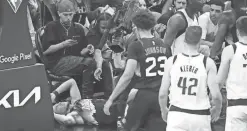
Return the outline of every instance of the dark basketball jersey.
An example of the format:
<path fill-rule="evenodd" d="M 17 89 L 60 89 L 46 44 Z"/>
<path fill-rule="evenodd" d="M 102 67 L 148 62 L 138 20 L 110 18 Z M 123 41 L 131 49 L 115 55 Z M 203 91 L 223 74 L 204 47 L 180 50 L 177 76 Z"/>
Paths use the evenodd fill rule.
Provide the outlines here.
<path fill-rule="evenodd" d="M 143 38 L 139 41 L 137 41 L 131 44 L 128 49 L 128 59 L 136 59 L 140 66 L 140 71 L 141 77 L 142 78 L 137 81 L 135 88 L 142 89 L 153 89 L 156 91 L 160 90 L 159 89 L 161 84 L 161 80 L 164 73 L 165 63 L 167 60 L 172 54 L 169 46 L 164 44 L 161 39 L 157 38 Z"/>

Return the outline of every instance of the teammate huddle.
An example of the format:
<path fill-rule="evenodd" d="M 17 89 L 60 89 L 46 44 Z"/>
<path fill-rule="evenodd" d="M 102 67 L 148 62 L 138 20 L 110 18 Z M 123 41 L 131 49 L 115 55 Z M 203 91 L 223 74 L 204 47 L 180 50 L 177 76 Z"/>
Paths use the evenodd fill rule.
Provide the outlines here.
<path fill-rule="evenodd" d="M 166 131 L 211 131 L 211 123 L 217 121 L 220 116 L 222 105 L 222 97 L 220 89 L 226 86 L 228 103 L 225 131 L 247 131 L 247 16 L 239 17 L 236 23 L 236 31 L 238 42 L 226 47 L 222 53 L 220 67 L 218 73 L 215 62 L 207 56 L 201 54 L 200 50 L 201 46 L 202 28 L 198 25 L 192 24 L 194 21 L 184 9 L 180 14 L 176 15 L 171 19 L 178 19 L 187 21 L 187 25 L 185 31 L 180 34 L 179 38 L 175 38 L 176 34 L 185 28 L 175 27 L 168 27 L 164 43 L 160 39 L 153 36 L 151 30 L 155 24 L 155 19 L 150 12 L 142 10 L 137 13 L 133 18 L 133 22 L 137 29 L 138 40 L 130 44 L 128 48 L 128 58 L 125 70 L 117 85 L 109 99 L 105 105 L 104 111 L 109 115 L 109 109 L 112 103 L 123 90 L 125 90 L 134 75 L 140 76 L 140 78 L 136 83 L 135 87 L 138 91 L 132 103 L 127 112 L 125 126 L 125 131 L 134 131 L 138 129 L 143 122 L 147 113 L 161 113 L 162 118 L 167 124 Z M 172 47 L 173 51 L 173 57 L 171 47 L 167 43 L 175 40 L 175 46 Z M 197 2 L 201 0 L 190 0 L 190 2 Z M 185 19 L 180 19 L 182 13 Z M 199 3 L 194 3 L 193 7 Z M 198 8 L 193 8 L 195 12 Z M 169 97 L 169 107 L 168 104 L 168 95 Z M 176 29 L 176 33 L 172 35 Z M 171 25 L 172 20 L 169 21 Z"/>

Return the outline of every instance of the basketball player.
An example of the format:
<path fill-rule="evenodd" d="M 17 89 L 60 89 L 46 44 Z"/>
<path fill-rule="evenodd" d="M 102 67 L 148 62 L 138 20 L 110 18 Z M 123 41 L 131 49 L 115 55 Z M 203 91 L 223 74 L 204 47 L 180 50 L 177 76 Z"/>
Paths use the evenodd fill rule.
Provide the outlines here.
<path fill-rule="evenodd" d="M 215 39 L 215 37 L 217 30 L 217 24 L 220 17 L 221 16 L 224 9 L 224 3 L 220 0 L 211 0 L 209 4 L 210 11 L 203 14 L 199 16 L 198 20 L 199 22 L 199 24 L 202 29 L 202 38 L 205 42 L 202 44 L 206 44 L 210 47 L 212 46 Z"/>
<path fill-rule="evenodd" d="M 202 9 L 203 4 L 203 0 L 188 0 L 187 7 L 176 12 L 169 20 L 167 26 L 166 32 L 164 37 L 164 41 L 166 45 L 167 44 L 171 46 L 173 55 L 175 55 L 182 52 L 184 48 L 184 40 L 185 32 L 186 28 L 190 26 L 199 25 L 197 20 L 198 16 L 197 17 L 198 12 Z M 205 45 L 201 45 L 203 46 L 200 46 L 200 51 L 204 53 L 205 55 L 209 55 L 209 47 Z"/>
<path fill-rule="evenodd" d="M 230 46 L 225 47 L 222 53 L 221 60 L 221 62 L 218 74 L 218 80 L 217 80 L 221 88 L 226 84 L 228 104 L 227 110 L 226 121 L 225 131 L 246 131 L 247 129 L 247 25 L 247 16 L 242 16 L 236 21 L 237 34 L 239 41 L 234 44 Z"/>
<path fill-rule="evenodd" d="M 160 87 L 162 76 L 164 72 L 164 68 L 167 58 L 171 56 L 170 46 L 164 44 L 160 38 L 155 38 L 152 34 L 151 30 L 156 23 L 155 18 L 149 11 L 144 10 L 140 10 L 133 18 L 132 20 L 134 24 L 137 28 L 138 40 L 131 43 L 128 47 L 128 58 L 125 70 L 119 81 L 116 86 L 112 94 L 106 103 L 104 108 L 104 112 L 109 115 L 109 109 L 111 106 L 113 101 L 118 97 L 121 92 L 123 92 L 130 82 L 136 71 L 137 76 L 141 76 L 139 80 L 137 80 L 135 87 L 138 91 L 134 99 L 132 104 L 129 106 L 124 127 L 126 131 L 136 131 L 139 127 L 144 122 L 145 118 L 149 113 L 157 115 L 154 116 L 160 116 L 160 108 L 158 102 L 158 92 Z M 156 131 L 165 130 L 165 123 L 162 124 L 163 129 L 156 129 Z"/>
<path fill-rule="evenodd" d="M 199 43 L 202 33 L 201 27 L 197 26 L 191 26 L 187 28 L 185 36 L 185 49 L 183 52 L 168 59 L 166 63 L 165 72 L 162 81 L 161 87 L 159 93 L 159 103 L 161 108 L 163 120 L 166 121 L 167 119 L 167 131 L 211 131 L 211 120 L 216 121 L 219 117 L 221 109 L 222 100 L 218 85 L 217 85 L 215 80 L 216 76 L 216 66 L 213 60 L 203 55 L 198 52 Z M 209 96 L 207 92 L 208 86 L 211 94 L 213 106 L 211 110 L 211 119 L 210 116 L 210 105 Z M 170 106 L 168 113 L 167 104 L 168 94 L 169 90 Z"/>
<path fill-rule="evenodd" d="M 236 30 L 236 20 L 241 16 L 246 16 L 247 14 L 247 0 L 231 0 L 231 4 L 232 8 L 231 10 L 224 11 L 221 16 L 217 24 L 218 27 L 214 43 L 211 49 L 210 56 L 214 59 L 216 63 L 217 69 L 219 69 L 221 58 L 222 48 L 224 48 L 226 46 L 231 45 L 238 41 Z M 226 118 L 226 112 L 225 101 L 227 101 L 226 94 L 227 96 L 226 90 L 226 86 L 222 87 L 221 91 L 223 98 L 223 105 L 221 114 L 221 118 L 217 123 L 213 124 L 212 129 L 215 131 L 225 131 L 224 126 L 225 128 Z"/>
<path fill-rule="evenodd" d="M 238 41 L 238 39 L 236 35 L 236 28 L 235 24 L 237 19 L 242 16 L 247 16 L 247 0 L 231 0 L 231 2 L 232 10 L 230 10 L 224 11 L 219 20 L 218 25 L 218 29 L 217 31 L 215 40 L 210 53 L 211 58 L 216 59 L 216 60 L 220 58 L 221 50 L 222 52 L 223 43 L 225 42 L 226 45 L 230 45 Z M 220 61 L 219 59 L 218 61 Z"/>

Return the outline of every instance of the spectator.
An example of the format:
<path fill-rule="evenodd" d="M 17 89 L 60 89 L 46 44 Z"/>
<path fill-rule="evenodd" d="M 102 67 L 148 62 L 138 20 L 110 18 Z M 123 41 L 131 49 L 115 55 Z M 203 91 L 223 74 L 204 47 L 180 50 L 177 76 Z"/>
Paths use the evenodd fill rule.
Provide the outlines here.
<path fill-rule="evenodd" d="M 108 45 L 106 43 L 103 48 L 102 50 L 101 47 L 99 47 L 100 42 L 103 35 L 108 26 L 108 24 L 109 20 L 113 17 L 109 14 L 107 13 L 103 13 L 97 18 L 96 23 L 91 29 L 90 28 L 88 35 L 87 33 L 88 44 L 90 44 L 94 46 L 95 50 L 95 59 L 97 68 L 95 72 L 95 77 L 97 80 L 101 80 L 96 85 L 97 88 L 97 85 L 101 87 L 105 92 L 105 97 L 109 97 L 113 88 L 113 76 L 111 66 L 109 62 L 104 60 L 102 56 L 102 53 L 107 53 L 104 51 L 108 51 L 109 49 Z M 102 81 L 100 76 L 101 75 L 102 72 Z M 102 87 L 103 84 L 103 88 Z"/>
<path fill-rule="evenodd" d="M 57 3 L 57 7 L 60 19 L 55 21 L 53 21 L 46 25 L 46 28 L 44 29 L 44 33 L 42 42 L 44 50 L 44 54 L 47 60 L 47 64 L 46 66 L 48 70 L 57 75 L 76 76 L 83 76 L 82 83 L 82 89 L 92 89 L 93 84 L 92 75 L 93 69 L 93 65 L 94 61 L 92 57 L 87 56 L 92 55 L 93 51 L 87 48 L 87 40 L 82 25 L 75 23 L 71 21 L 73 16 L 75 12 L 75 6 L 73 2 L 66 0 L 62 0 Z M 88 94 L 83 94 L 82 97 L 87 97 Z"/>

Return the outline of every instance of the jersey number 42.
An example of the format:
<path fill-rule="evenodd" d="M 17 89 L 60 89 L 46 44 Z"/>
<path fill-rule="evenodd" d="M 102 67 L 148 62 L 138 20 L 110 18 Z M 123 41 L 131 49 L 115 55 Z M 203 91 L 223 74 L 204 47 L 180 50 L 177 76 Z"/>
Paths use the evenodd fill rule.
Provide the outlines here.
<path fill-rule="evenodd" d="M 190 95 L 196 96 L 196 92 L 192 92 L 192 88 L 195 87 L 199 86 L 198 85 L 198 79 L 194 78 L 180 77 L 177 85 L 179 88 L 182 88 L 182 94 L 185 95 L 187 94 Z"/>
<path fill-rule="evenodd" d="M 145 62 L 147 63 L 151 63 L 151 64 L 148 68 L 147 66 L 145 73 L 146 71 L 146 77 L 153 77 L 158 75 L 161 76 L 164 74 L 165 66 L 165 62 L 167 61 L 167 57 L 165 56 L 159 56 L 158 58 L 152 57 L 148 57 Z M 156 66 L 158 66 L 159 69 L 158 70 Z"/>

